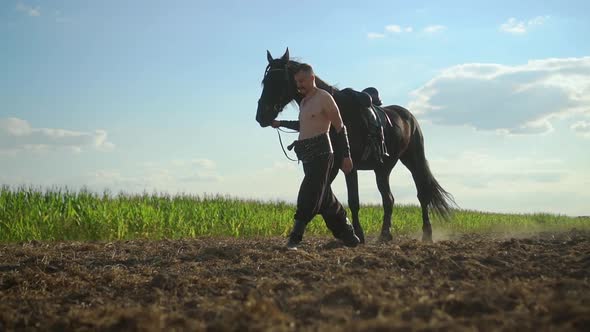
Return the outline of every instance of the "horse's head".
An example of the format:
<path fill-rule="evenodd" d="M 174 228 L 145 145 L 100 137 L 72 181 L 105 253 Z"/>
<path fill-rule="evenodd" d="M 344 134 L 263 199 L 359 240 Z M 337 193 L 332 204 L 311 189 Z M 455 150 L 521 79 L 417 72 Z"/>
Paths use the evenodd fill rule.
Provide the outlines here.
<path fill-rule="evenodd" d="M 256 120 L 262 127 L 267 127 L 274 120 L 287 104 L 291 102 L 297 94 L 297 90 L 289 60 L 289 51 L 287 47 L 285 54 L 280 58 L 274 59 L 267 50 L 268 65 L 267 65 L 262 83 L 263 89 L 258 104 Z"/>

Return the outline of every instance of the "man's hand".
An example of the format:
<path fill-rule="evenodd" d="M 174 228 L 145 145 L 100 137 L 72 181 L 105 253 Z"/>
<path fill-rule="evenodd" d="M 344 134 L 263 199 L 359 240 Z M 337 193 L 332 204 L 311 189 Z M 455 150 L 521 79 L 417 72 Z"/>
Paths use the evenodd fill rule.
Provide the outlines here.
<path fill-rule="evenodd" d="M 353 163 L 351 158 L 349 157 L 343 159 L 341 170 L 346 174 L 350 173 L 353 168 Z"/>
<path fill-rule="evenodd" d="M 281 123 L 280 121 L 274 120 L 273 120 L 271 124 L 271 125 L 273 128 L 277 128 L 280 127 Z"/>

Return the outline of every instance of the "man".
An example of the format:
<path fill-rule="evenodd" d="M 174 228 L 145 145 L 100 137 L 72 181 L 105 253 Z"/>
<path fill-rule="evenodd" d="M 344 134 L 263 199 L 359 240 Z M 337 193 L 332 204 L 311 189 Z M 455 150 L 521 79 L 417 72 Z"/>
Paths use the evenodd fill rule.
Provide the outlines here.
<path fill-rule="evenodd" d="M 302 240 L 306 225 L 319 213 L 335 237 L 343 241 L 346 246 L 354 247 L 360 242 L 346 216 L 346 211 L 334 195 L 330 186 L 330 180 L 338 173 L 338 168 L 334 167 L 334 150 L 332 144 L 344 153 L 341 168 L 347 175 L 353 168 L 346 128 L 343 123 L 338 107 L 330 93 L 316 87 L 313 69 L 309 64 L 300 64 L 294 76 L 299 91 L 303 97 L 300 103 L 299 121 L 273 121 L 272 126 L 276 128 L 282 126 L 299 131 L 299 137 L 290 147 L 294 146 L 298 159 L 302 161 L 305 176 L 301 184 L 297 200 L 297 210 L 294 217 L 294 224 L 287 245 L 288 249 L 296 249 Z M 332 125 L 336 130 L 338 136 L 334 143 L 330 141 L 329 130 Z"/>

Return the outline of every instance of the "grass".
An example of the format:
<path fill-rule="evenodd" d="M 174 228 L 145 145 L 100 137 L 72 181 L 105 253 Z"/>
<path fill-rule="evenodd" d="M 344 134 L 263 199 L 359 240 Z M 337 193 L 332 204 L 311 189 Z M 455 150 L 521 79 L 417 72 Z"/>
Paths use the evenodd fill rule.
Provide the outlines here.
<path fill-rule="evenodd" d="M 243 200 L 222 196 L 209 196 L 153 194 L 126 194 L 94 193 L 86 190 L 76 191 L 58 188 L 44 190 L 24 187 L 14 189 L 3 185 L 0 189 L 0 242 L 9 242 L 35 240 L 53 241 L 70 240 L 101 240 L 182 238 L 204 236 L 229 236 L 238 237 L 261 236 L 285 236 L 290 229 L 295 209 L 294 204 L 278 201 Z M 579 218 L 548 214 L 503 214 L 461 210 L 456 210 L 451 222 L 433 220 L 434 232 L 487 232 L 501 230 L 520 231 L 569 229 L 574 228 L 590 228 L 590 217 Z M 422 222 L 420 209 L 416 206 L 406 205 L 395 205 L 391 231 L 398 234 L 412 234 L 420 231 Z M 367 235 L 376 235 L 380 230 L 383 211 L 380 205 L 362 205 L 360 214 L 361 222 Z M 319 215 L 309 224 L 306 233 L 319 235 L 329 234 Z"/>

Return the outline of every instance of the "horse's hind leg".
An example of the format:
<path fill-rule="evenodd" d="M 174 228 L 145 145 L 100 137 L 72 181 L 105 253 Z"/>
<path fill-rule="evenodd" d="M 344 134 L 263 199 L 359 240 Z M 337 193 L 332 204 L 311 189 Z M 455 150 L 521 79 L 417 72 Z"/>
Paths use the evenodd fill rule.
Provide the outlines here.
<path fill-rule="evenodd" d="M 359 197 L 358 180 L 358 174 L 356 169 L 355 169 L 345 176 L 347 186 L 348 198 L 348 204 L 351 211 L 352 217 L 352 222 L 355 233 L 358 237 L 360 239 L 360 243 L 365 243 L 364 233 L 359 219 L 360 201 Z"/>
<path fill-rule="evenodd" d="M 391 229 L 391 225 L 392 215 L 394 203 L 394 197 L 391 192 L 390 188 L 389 179 L 391 171 L 393 167 L 388 167 L 386 168 L 380 168 L 375 170 L 376 180 L 378 188 L 382 197 L 383 207 L 384 210 L 382 228 L 380 238 L 381 241 L 388 241 L 392 240 Z"/>
<path fill-rule="evenodd" d="M 424 155 L 424 149 L 423 145 L 412 143 L 401 159 L 402 163 L 410 170 L 417 190 L 417 195 L 421 208 L 423 223 L 422 229 L 423 231 L 422 241 L 428 242 L 432 242 L 432 228 L 428 212 L 428 207 L 432 199 L 432 194 L 430 188 L 430 180 L 427 161 Z"/>

